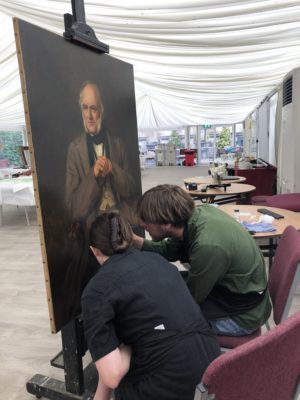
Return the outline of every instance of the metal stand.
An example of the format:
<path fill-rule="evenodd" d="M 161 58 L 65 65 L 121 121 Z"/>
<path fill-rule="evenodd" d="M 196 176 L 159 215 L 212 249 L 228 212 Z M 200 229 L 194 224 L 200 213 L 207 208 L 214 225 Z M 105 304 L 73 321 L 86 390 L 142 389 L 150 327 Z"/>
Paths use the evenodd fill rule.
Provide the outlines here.
<path fill-rule="evenodd" d="M 258 160 L 259 162 L 258 157 L 259 153 L 258 155 L 259 151 L 259 141 L 260 140 L 256 139 L 256 168 L 258 165 Z"/>
<path fill-rule="evenodd" d="M 219 183 L 217 184 L 213 184 L 207 185 L 207 188 L 211 189 L 216 188 L 223 188 L 225 192 L 228 186 L 229 187 L 232 185 L 229 183 Z"/>
<path fill-rule="evenodd" d="M 109 53 L 109 46 L 106 44 L 99 41 L 96 36 L 94 30 L 90 26 L 86 24 L 84 4 L 84 0 L 71 0 L 72 6 L 72 11 L 73 15 L 69 14 L 64 14 L 65 31 L 63 35 L 66 39 L 75 41 L 97 50 L 102 53 Z"/>
<path fill-rule="evenodd" d="M 259 246 L 263 253 L 264 257 L 268 257 L 269 269 L 269 271 L 273 262 L 274 257 L 277 246 L 277 240 L 273 239 L 274 238 L 269 238 L 269 243 L 267 244 L 260 244 Z"/>
<path fill-rule="evenodd" d="M 43 397 L 54 400 L 92 400 L 97 386 L 98 376 L 96 369 L 93 363 L 90 364 L 83 370 L 82 358 L 86 351 L 86 345 L 84 341 L 82 320 L 77 318 L 70 322 L 61 330 L 62 344 L 62 351 L 51 361 L 51 365 L 58 368 L 64 369 L 65 382 L 60 381 L 40 374 L 35 375 L 27 382 L 26 386 L 28 392 L 39 397 Z"/>
<path fill-rule="evenodd" d="M 207 192 L 208 189 L 223 188 L 226 193 L 227 186 L 228 187 L 232 186 L 231 185 L 230 183 L 215 183 L 217 184 L 212 184 L 206 185 L 206 187 L 202 189 L 201 188 L 201 192 Z"/>

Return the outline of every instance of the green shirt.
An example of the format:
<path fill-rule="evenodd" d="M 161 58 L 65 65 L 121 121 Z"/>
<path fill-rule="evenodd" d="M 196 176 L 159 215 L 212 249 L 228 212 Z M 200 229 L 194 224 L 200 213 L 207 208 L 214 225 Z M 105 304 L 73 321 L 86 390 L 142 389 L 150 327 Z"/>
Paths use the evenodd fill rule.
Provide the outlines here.
<path fill-rule="evenodd" d="M 267 279 L 263 256 L 255 241 L 247 231 L 234 219 L 212 205 L 202 205 L 197 207 L 188 221 L 184 232 L 183 239 L 171 238 L 158 242 L 145 239 L 142 250 L 154 251 L 159 253 L 170 261 L 188 262 L 191 267 L 188 278 L 187 284 L 191 293 L 200 306 L 215 286 L 220 285 L 225 287 L 234 293 L 262 292 L 267 286 Z M 256 329 L 265 323 L 271 314 L 271 303 L 267 292 L 263 300 L 251 310 L 231 317 L 235 322 L 242 327 L 249 329 Z"/>

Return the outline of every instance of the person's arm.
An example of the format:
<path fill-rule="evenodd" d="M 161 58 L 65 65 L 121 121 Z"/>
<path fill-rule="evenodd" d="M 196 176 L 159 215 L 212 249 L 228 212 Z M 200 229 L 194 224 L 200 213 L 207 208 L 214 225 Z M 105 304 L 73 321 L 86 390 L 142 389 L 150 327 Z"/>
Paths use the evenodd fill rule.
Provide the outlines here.
<path fill-rule="evenodd" d="M 139 236 L 134 233 L 133 232 L 132 245 L 137 249 L 142 249 L 144 241 L 144 238 Z"/>
<path fill-rule="evenodd" d="M 173 238 L 169 238 L 156 242 L 148 239 L 144 239 L 143 244 L 141 249 L 145 251 L 150 251 L 158 253 L 168 260 L 172 262 L 180 260 L 182 262 L 188 262 L 187 251 L 186 247 L 183 242 L 179 239 Z"/>
<path fill-rule="evenodd" d="M 132 245 L 137 249 L 146 251 L 150 251 L 158 253 L 169 261 L 177 261 L 179 260 L 184 263 L 189 261 L 186 255 L 181 242 L 174 239 L 163 240 L 158 242 L 155 242 L 151 240 L 145 239 L 133 233 L 133 238 Z"/>
<path fill-rule="evenodd" d="M 213 245 L 203 245 L 198 248 L 193 250 L 190 256 L 190 264 L 191 268 L 188 275 L 187 284 L 192 295 L 198 304 L 201 304 L 205 300 L 216 284 L 220 282 L 226 273 L 229 267 L 231 261 L 230 258 L 224 249 L 219 246 Z"/>
<path fill-rule="evenodd" d="M 112 392 L 112 389 L 108 387 L 104 384 L 100 378 L 100 374 L 99 377 L 99 378 L 96 392 L 93 398 L 93 400 L 110 400 Z"/>
<path fill-rule="evenodd" d="M 95 395 L 94 400 L 109 400 L 112 390 L 118 387 L 119 383 L 129 370 L 130 365 L 131 353 L 131 348 L 122 344 L 121 346 L 98 360 L 95 363 L 98 372 L 99 378 L 97 390 Z"/>
<path fill-rule="evenodd" d="M 81 299 L 85 338 L 91 355 L 99 376 L 99 381 L 95 399 L 100 400 L 108 400 L 112 389 L 118 386 L 120 381 L 129 370 L 131 355 L 131 348 L 123 345 L 119 338 L 116 330 L 115 317 L 115 305 L 112 296 L 116 302 L 120 291 L 117 291 L 117 299 L 113 292 L 112 285 L 105 279 L 92 279 L 86 287 L 84 291 Z"/>

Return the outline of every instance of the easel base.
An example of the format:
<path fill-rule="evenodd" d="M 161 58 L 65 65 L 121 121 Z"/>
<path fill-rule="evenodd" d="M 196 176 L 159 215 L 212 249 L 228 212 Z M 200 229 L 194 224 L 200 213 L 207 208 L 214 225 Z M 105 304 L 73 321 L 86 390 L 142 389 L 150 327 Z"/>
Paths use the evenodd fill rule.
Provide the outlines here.
<path fill-rule="evenodd" d="M 27 383 L 26 386 L 28 393 L 32 394 L 39 398 L 40 397 L 44 397 L 48 399 L 55 400 L 92 400 L 94 396 L 94 391 L 91 391 L 87 388 L 82 395 L 74 394 L 66 391 L 65 384 L 64 382 L 39 374 L 35 374 Z"/>

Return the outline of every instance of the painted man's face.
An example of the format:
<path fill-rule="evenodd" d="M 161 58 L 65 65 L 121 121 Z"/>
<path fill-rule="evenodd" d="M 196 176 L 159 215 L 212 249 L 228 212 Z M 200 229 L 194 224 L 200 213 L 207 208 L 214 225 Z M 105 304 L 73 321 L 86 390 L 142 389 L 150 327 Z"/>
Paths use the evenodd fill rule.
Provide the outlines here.
<path fill-rule="evenodd" d="M 83 90 L 82 95 L 82 99 L 81 106 L 83 122 L 86 132 L 94 135 L 98 133 L 100 129 L 101 125 L 101 118 L 100 109 L 95 88 L 91 85 L 87 85 Z"/>

